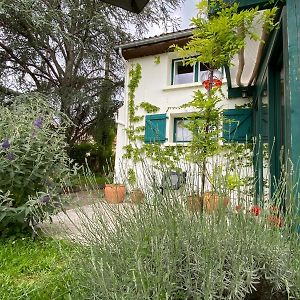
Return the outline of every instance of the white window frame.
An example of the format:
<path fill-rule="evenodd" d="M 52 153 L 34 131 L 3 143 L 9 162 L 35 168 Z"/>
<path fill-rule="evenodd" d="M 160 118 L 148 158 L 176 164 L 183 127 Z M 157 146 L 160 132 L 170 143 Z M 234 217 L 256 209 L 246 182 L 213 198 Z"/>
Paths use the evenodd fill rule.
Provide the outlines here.
<path fill-rule="evenodd" d="M 176 64 L 181 63 L 185 60 L 181 59 L 174 59 L 173 58 L 171 67 L 172 69 L 171 79 L 171 83 L 172 87 L 174 85 L 191 84 L 197 82 L 195 81 L 196 69 L 196 64 L 195 64 L 190 67 L 193 67 L 193 80 L 191 82 L 181 83 L 176 83 Z"/>

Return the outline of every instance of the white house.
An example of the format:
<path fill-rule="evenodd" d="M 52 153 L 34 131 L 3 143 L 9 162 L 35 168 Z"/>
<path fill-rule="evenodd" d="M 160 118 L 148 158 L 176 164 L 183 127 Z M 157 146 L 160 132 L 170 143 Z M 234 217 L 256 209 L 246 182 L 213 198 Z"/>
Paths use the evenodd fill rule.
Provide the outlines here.
<path fill-rule="evenodd" d="M 200 63 L 193 66 L 185 65 L 175 52 L 170 50 L 170 46 L 174 44 L 182 46 L 186 44 L 192 35 L 192 29 L 179 31 L 119 45 L 118 50 L 120 55 L 124 61 L 125 67 L 125 95 L 124 104 L 119 110 L 117 125 L 116 163 L 115 167 L 116 173 L 116 179 L 120 178 L 123 171 L 120 162 L 124 161 L 123 157 L 124 153 L 124 146 L 128 146 L 129 142 L 126 132 L 129 123 L 128 100 L 128 95 L 129 71 L 137 64 L 141 64 L 141 79 L 135 94 L 135 103 L 148 102 L 160 108 L 155 114 L 145 114 L 141 124 L 145 126 L 145 133 L 144 142 L 151 143 L 151 137 L 147 128 L 149 122 L 158 122 L 158 126 L 161 130 L 159 133 L 159 141 L 165 146 L 173 146 L 179 143 L 188 143 L 192 137 L 188 131 L 182 124 L 184 122 L 183 118 L 189 114 L 189 110 L 178 107 L 192 100 L 194 92 L 199 89 L 205 92 L 201 79 L 202 75 L 207 72 L 205 65 Z M 246 95 L 239 94 L 238 98 L 230 99 L 224 99 L 221 104 L 222 108 L 227 111 L 233 116 L 236 106 L 247 103 L 249 100 Z M 222 89 L 225 95 L 227 95 L 227 83 L 224 69 L 222 71 L 223 75 L 222 84 Z M 244 77 L 250 77 L 252 69 L 248 65 L 244 67 Z M 246 117 L 249 117 L 247 109 L 245 109 Z M 126 162 L 127 167 L 131 162 Z M 251 131 L 249 127 L 246 131 Z"/>

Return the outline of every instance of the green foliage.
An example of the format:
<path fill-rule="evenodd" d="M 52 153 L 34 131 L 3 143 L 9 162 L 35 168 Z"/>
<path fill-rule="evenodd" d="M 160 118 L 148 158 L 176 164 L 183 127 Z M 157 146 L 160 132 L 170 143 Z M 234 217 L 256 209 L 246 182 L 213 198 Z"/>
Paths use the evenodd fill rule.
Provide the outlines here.
<path fill-rule="evenodd" d="M 165 147 L 158 143 L 148 144 L 141 143 L 145 140 L 143 134 L 146 127 L 137 125 L 145 118 L 136 114 L 139 108 L 148 113 L 155 113 L 159 111 L 159 107 L 147 102 L 142 102 L 137 105 L 135 103 L 135 93 L 141 78 L 141 67 L 138 63 L 129 73 L 130 79 L 128 86 L 129 90 L 128 95 L 129 100 L 128 104 L 129 120 L 130 124 L 126 132 L 130 143 L 123 148 L 125 151 L 123 158 L 132 159 L 134 163 L 142 161 L 145 156 L 151 159 L 152 162 L 159 168 L 160 164 L 168 163 L 168 165 L 172 168 L 176 165 L 176 161 L 179 160 L 182 149 L 181 147 Z"/>
<path fill-rule="evenodd" d="M 180 56 L 186 58 L 186 63 L 191 64 L 198 62 L 207 63 L 210 68 L 214 69 L 218 69 L 225 65 L 226 66 L 230 65 L 233 58 L 239 51 L 245 47 L 245 37 L 248 36 L 255 41 L 260 39 L 256 32 L 255 26 L 259 21 L 264 24 L 266 30 L 270 30 L 274 28 L 274 17 L 277 9 L 267 10 L 261 17 L 258 12 L 258 8 L 254 8 L 238 11 L 238 3 L 234 2 L 229 5 L 221 0 L 209 1 L 209 9 L 207 0 L 198 4 L 198 15 L 192 19 L 192 23 L 195 27 L 192 38 L 184 47 L 173 46 L 178 51 Z M 216 9 L 215 14 L 207 16 L 208 12 L 212 9 Z"/>
<path fill-rule="evenodd" d="M 77 144 L 73 146 L 69 153 L 70 157 L 77 163 L 81 166 L 86 166 L 87 165 L 90 170 L 95 173 L 101 173 L 105 164 L 107 160 L 113 156 L 112 150 L 110 146 L 105 147 L 105 146 L 100 144 L 94 143 L 82 142 L 84 143 Z M 115 132 L 111 131 L 111 138 L 114 138 L 114 133 Z"/>
<path fill-rule="evenodd" d="M 298 244 L 299 240 L 297 235 L 290 235 L 289 230 L 279 229 L 269 224 L 263 216 L 257 217 L 247 213 L 219 210 L 211 214 L 195 215 L 185 209 L 175 193 L 170 193 L 164 200 L 157 195 L 153 205 L 146 205 L 137 209 L 124 211 L 108 211 L 115 221 L 113 235 L 110 225 L 106 225 L 104 214 L 98 214 L 98 219 L 93 221 L 94 234 L 89 235 L 81 232 L 91 245 L 82 251 L 82 245 L 77 248 L 77 261 L 71 266 L 76 269 L 82 287 L 81 294 L 75 296 L 81 299 L 202 299 L 244 300 L 257 299 L 263 300 L 272 299 L 288 299 L 287 295 L 298 300 L 300 293 L 300 270 Z"/>
<path fill-rule="evenodd" d="M 151 113 L 155 113 L 159 111 L 159 107 L 156 106 L 150 103 L 146 102 L 142 102 L 137 106 L 141 108 L 145 111 L 145 112 L 149 114 Z"/>
<path fill-rule="evenodd" d="M 129 73 L 129 76 L 130 80 L 128 86 L 128 103 L 129 121 L 130 123 L 134 123 L 135 111 L 135 101 L 134 103 L 135 97 L 135 93 L 139 83 L 142 77 L 141 74 L 141 66 L 140 64 L 136 64 L 135 67 L 136 68 L 132 67 Z"/>
<path fill-rule="evenodd" d="M 258 22 L 262 22 L 264 29 L 269 31 L 274 28 L 274 17 L 277 9 L 267 10 L 261 17 L 258 12 L 258 8 L 253 8 L 246 10 L 238 11 L 238 3 L 234 2 L 229 5 L 221 0 L 214 1 L 203 1 L 198 4 L 198 12 L 197 17 L 193 18 L 192 22 L 195 27 L 191 40 L 184 47 L 174 46 L 179 55 L 184 58 L 186 64 L 194 64 L 197 62 L 205 63 L 209 69 L 211 80 L 213 76 L 213 69 L 219 69 L 224 66 L 229 66 L 233 59 L 234 55 L 238 54 L 245 46 L 246 41 L 245 38 L 248 37 L 253 40 L 259 40 L 255 26 Z M 191 121 L 185 126 L 193 133 L 193 139 L 187 148 L 189 160 L 197 164 L 201 175 L 201 195 L 203 195 L 205 187 L 205 183 L 208 178 L 207 169 L 207 158 L 219 154 L 222 149 L 221 144 L 220 131 L 223 118 L 221 110 L 218 105 L 221 100 L 222 93 L 220 89 L 210 86 L 206 95 L 199 91 L 194 94 L 194 99 L 182 107 L 191 107 L 196 111 L 187 118 Z M 227 183 L 230 188 L 239 184 L 233 179 L 235 175 L 227 174 L 228 178 Z M 208 16 L 208 12 L 214 12 Z M 226 149 L 227 145 L 222 148 Z"/>
<path fill-rule="evenodd" d="M 28 228 L 35 207 L 40 211 L 36 217 L 41 220 L 45 217 L 44 212 L 52 209 L 59 191 L 63 182 L 67 180 L 70 171 L 69 166 L 70 161 L 66 152 L 65 133 L 66 128 L 69 124 L 68 120 L 64 115 L 49 107 L 44 98 L 38 94 L 18 96 L 12 106 L 0 106 L 0 204 L 0 235 L 17 229 L 19 225 L 22 227 Z"/>
<path fill-rule="evenodd" d="M 31 300 L 50 299 L 67 299 L 72 289 L 76 288 L 71 274 L 67 267 L 67 263 L 65 259 L 65 252 L 70 258 L 72 251 L 72 246 L 67 243 L 54 241 L 50 239 L 46 239 L 33 241 L 27 238 L 23 238 L 16 240 L 9 239 L 7 240 L 1 240 L 0 247 L 0 297 L 2 300 L 25 299 Z"/>
<path fill-rule="evenodd" d="M 136 182 L 136 176 L 135 172 L 133 168 L 129 168 L 127 172 L 127 178 L 129 185 L 134 186 L 134 185 Z"/>
<path fill-rule="evenodd" d="M 138 162 L 142 160 L 143 154 L 147 153 L 148 145 L 141 145 L 144 139 L 144 134 L 145 127 L 138 124 L 145 118 L 143 116 L 139 116 L 136 112 L 141 109 L 147 113 L 154 113 L 160 110 L 158 107 L 147 102 L 142 102 L 137 105 L 135 103 L 135 93 L 141 79 L 142 78 L 141 73 L 142 69 L 140 64 L 135 64 L 137 65 L 133 66 L 129 73 L 130 80 L 128 86 L 128 109 L 129 125 L 127 129 L 125 130 L 127 134 L 130 143 L 122 148 L 126 151 L 122 158 L 131 159 L 135 162 L 134 163 Z"/>
<path fill-rule="evenodd" d="M 199 90 L 195 92 L 193 100 L 183 105 L 184 108 L 188 107 L 193 108 L 194 112 L 187 117 L 191 121 L 187 123 L 186 127 L 192 132 L 193 136 L 192 140 L 187 148 L 188 153 L 188 159 L 193 162 L 200 164 L 207 158 L 219 153 L 221 149 L 220 143 L 221 139 L 220 134 L 220 127 L 222 120 L 222 110 L 218 106 L 221 99 L 216 90 L 204 94 Z"/>
<path fill-rule="evenodd" d="M 154 61 L 155 64 L 158 65 L 159 65 L 161 61 L 160 56 L 155 56 Z"/>
<path fill-rule="evenodd" d="M 139 14 L 131 14 L 119 8 L 100 1 L 88 0 L 84 1 L 56 0 L 43 1 L 33 0 L 0 0 L 0 28 L 1 34 L 0 51 L 1 55 L 0 64 L 0 101 L 7 96 L 35 90 L 49 94 L 49 103 L 54 103 L 72 120 L 66 133 L 66 139 L 70 147 L 86 138 L 86 136 L 92 136 L 96 142 L 101 144 L 101 133 L 113 126 L 114 114 L 120 106 L 117 100 L 122 92 L 124 64 L 114 49 L 115 46 L 140 37 L 154 25 L 175 28 L 178 20 L 172 17 L 171 12 L 177 9 L 184 0 L 161 0 L 159 3 L 155 1 L 148 4 L 146 9 Z M 133 24 L 134 30 L 129 29 Z"/>

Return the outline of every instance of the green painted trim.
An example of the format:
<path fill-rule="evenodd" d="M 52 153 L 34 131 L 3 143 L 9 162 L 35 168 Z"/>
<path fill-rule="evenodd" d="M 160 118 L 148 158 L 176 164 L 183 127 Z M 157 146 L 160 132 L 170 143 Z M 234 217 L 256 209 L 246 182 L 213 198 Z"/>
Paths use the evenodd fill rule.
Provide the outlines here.
<path fill-rule="evenodd" d="M 175 63 L 174 65 L 175 60 L 173 58 L 171 66 L 171 85 L 174 85 L 174 77 L 175 65 L 174 67 Z"/>
<path fill-rule="evenodd" d="M 287 10 L 287 24 L 286 28 L 287 52 L 288 50 L 287 56 L 288 62 L 286 66 L 286 79 L 287 77 L 286 93 L 287 101 L 290 105 L 290 130 L 291 152 L 291 159 L 294 166 L 294 175 L 297 181 L 300 172 L 299 168 L 300 150 L 300 128 L 299 124 L 300 112 L 300 86 L 299 82 L 300 74 L 300 26 L 299 28 L 300 20 L 300 0 L 288 0 L 286 8 Z M 293 196 L 295 202 L 299 205 L 300 199 L 300 189 L 299 182 L 292 182 L 296 185 Z M 299 223 L 295 225 L 300 229 Z"/>
<path fill-rule="evenodd" d="M 253 96 L 254 92 L 254 87 L 252 86 L 248 86 L 250 87 L 243 87 L 229 88 L 228 86 L 228 98 L 231 99 L 238 98 L 242 98 L 242 94 L 244 90 L 245 91 L 247 92 L 247 98 L 251 98 Z"/>
<path fill-rule="evenodd" d="M 287 29 L 287 9 L 285 6 L 283 9 L 283 23 L 282 28 L 283 28 L 282 32 L 283 36 L 283 59 L 284 69 L 285 85 L 284 89 L 285 97 L 285 106 L 286 104 L 285 111 L 286 111 L 285 116 L 286 120 L 285 121 L 284 136 L 285 134 L 285 143 L 284 154 L 287 158 L 291 153 L 290 154 L 291 146 L 291 107 L 290 100 L 288 94 L 290 81 L 289 76 L 289 66 L 288 68 L 289 60 L 288 38 Z"/>
<path fill-rule="evenodd" d="M 252 120 L 253 120 L 253 108 L 237 108 L 235 109 L 223 109 L 223 116 L 224 120 L 223 125 L 223 138 L 224 142 L 228 143 L 233 142 L 243 143 L 248 142 L 246 143 L 252 142 L 253 130 Z"/>
<path fill-rule="evenodd" d="M 177 130 L 176 129 L 176 123 L 178 119 L 179 118 L 174 118 L 173 127 L 174 128 L 173 133 L 173 141 L 174 143 L 177 142 L 176 139 Z"/>
<path fill-rule="evenodd" d="M 145 129 L 144 142 L 147 143 L 163 143 L 167 140 L 166 135 L 166 122 L 167 118 L 166 114 L 154 114 L 150 115 L 146 115 L 145 118 Z M 157 127 L 154 132 L 153 123 L 156 123 Z M 157 123 L 157 121 L 162 121 L 162 123 Z"/>
<path fill-rule="evenodd" d="M 281 96 L 280 85 L 280 71 L 282 64 L 282 58 L 279 58 L 279 64 L 274 68 L 269 67 L 268 73 L 268 77 L 269 109 L 269 145 L 273 148 L 270 154 L 270 166 L 271 180 L 270 184 L 271 192 L 271 196 L 273 196 L 275 192 L 276 188 L 276 180 L 280 179 L 281 171 L 281 163 L 279 158 L 281 153 L 281 148 L 284 143 L 283 137 L 281 135 L 281 128 L 285 120 L 282 117 L 283 112 L 280 103 L 281 103 L 280 94 Z"/>
<path fill-rule="evenodd" d="M 229 4 L 238 3 L 239 5 L 239 10 L 248 9 L 257 7 L 261 10 L 274 7 L 275 6 L 279 6 L 284 4 L 285 2 L 285 0 L 276 0 L 276 1 L 272 3 L 272 1 L 268 0 L 225 0 L 223 1 Z"/>
<path fill-rule="evenodd" d="M 198 82 L 199 80 L 199 63 L 197 62 L 194 66 L 194 82 Z"/>
<path fill-rule="evenodd" d="M 225 69 L 225 73 L 227 82 L 228 89 L 231 89 L 232 88 L 232 84 L 231 79 L 230 70 L 229 66 L 225 66 L 224 69 Z"/>
<path fill-rule="evenodd" d="M 258 102 L 258 97 L 260 96 L 266 76 L 268 66 L 271 60 L 271 58 L 275 51 L 273 50 L 277 47 L 278 48 L 282 43 L 282 24 L 283 12 L 282 10 L 278 23 L 279 21 L 279 26 L 271 32 L 270 36 L 267 42 L 266 43 L 264 53 L 263 53 L 258 74 L 255 85 L 258 87 L 255 92 L 253 96 L 254 103 Z"/>
<path fill-rule="evenodd" d="M 282 38 L 283 18 L 283 10 L 280 17 L 280 25 L 278 29 L 272 33 L 267 44 L 266 45 L 265 50 L 259 71 L 256 83 L 253 100 L 255 110 L 254 115 L 254 130 L 257 142 L 256 145 L 254 162 L 255 170 L 255 175 L 257 179 L 256 196 L 258 202 L 263 203 L 263 145 L 266 141 L 264 134 L 264 127 L 263 122 L 265 109 L 262 105 L 262 94 L 267 83 L 268 102 L 268 137 L 267 141 L 269 145 L 270 167 L 271 178 L 270 187 L 271 195 L 273 195 L 275 191 L 275 182 L 280 178 L 281 166 L 279 158 L 281 151 L 282 139 L 280 131 L 283 124 L 280 94 L 280 71 L 282 64 L 282 52 L 283 42 Z"/>
<path fill-rule="evenodd" d="M 174 85 L 175 73 L 175 63 L 178 61 L 182 61 L 185 59 L 179 58 L 175 58 L 177 59 L 172 59 L 171 72 L 171 85 Z M 193 77 L 194 82 L 198 82 L 199 78 L 199 64 L 198 62 L 194 65 L 193 64 L 194 75 L 194 79 Z"/>

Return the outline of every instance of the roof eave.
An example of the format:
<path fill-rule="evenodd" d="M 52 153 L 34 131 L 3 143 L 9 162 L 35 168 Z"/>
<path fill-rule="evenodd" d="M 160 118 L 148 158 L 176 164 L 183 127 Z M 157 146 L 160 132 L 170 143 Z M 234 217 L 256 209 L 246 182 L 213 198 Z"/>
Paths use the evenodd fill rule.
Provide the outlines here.
<path fill-rule="evenodd" d="M 193 29 L 183 31 L 179 32 L 169 33 L 165 35 L 157 36 L 137 41 L 130 42 L 118 45 L 114 48 L 123 50 L 137 47 L 160 43 L 160 42 L 164 42 L 172 40 L 176 40 L 182 38 L 187 38 L 191 36 L 192 34 Z"/>

